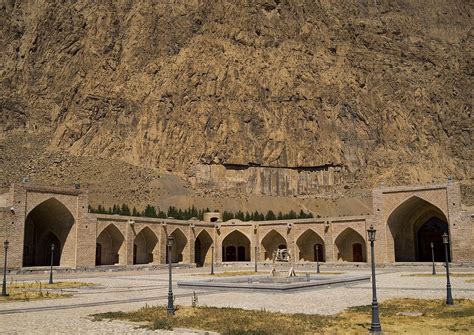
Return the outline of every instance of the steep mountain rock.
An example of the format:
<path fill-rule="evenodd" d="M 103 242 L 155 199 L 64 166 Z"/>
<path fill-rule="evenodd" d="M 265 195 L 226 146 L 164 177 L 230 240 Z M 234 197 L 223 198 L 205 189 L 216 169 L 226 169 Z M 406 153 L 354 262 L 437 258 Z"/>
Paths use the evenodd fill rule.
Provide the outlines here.
<path fill-rule="evenodd" d="M 276 195 L 315 194 L 333 189 L 369 188 L 383 181 L 387 184 L 421 183 L 444 180 L 448 174 L 471 184 L 473 161 L 472 105 L 473 47 L 473 3 L 468 1 L 263 1 L 83 1 L 79 2 L 6 0 L 1 3 L 0 110 L 2 150 L 12 152 L 16 139 L 24 144 L 25 138 L 42 138 L 44 150 L 27 151 L 37 143 L 28 143 L 21 159 L 34 160 L 51 152 L 87 158 L 81 163 L 94 164 L 94 159 L 118 161 L 149 169 L 167 170 L 191 182 L 196 188 Z M 18 176 L 14 165 L 3 162 L 3 186 Z M 36 174 L 43 177 L 54 172 L 55 166 L 46 159 Z M 217 174 L 208 173 L 214 164 Z"/>

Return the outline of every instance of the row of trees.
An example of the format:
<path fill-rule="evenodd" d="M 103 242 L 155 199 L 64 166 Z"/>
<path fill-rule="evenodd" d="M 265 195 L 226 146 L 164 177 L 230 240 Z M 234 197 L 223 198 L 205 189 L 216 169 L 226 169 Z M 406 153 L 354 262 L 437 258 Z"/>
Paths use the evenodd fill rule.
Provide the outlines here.
<path fill-rule="evenodd" d="M 100 205 L 96 208 L 89 206 L 89 213 L 110 214 L 115 214 L 129 216 L 139 216 L 157 218 L 168 218 L 170 217 L 181 220 L 188 220 L 194 217 L 202 221 L 204 212 L 210 212 L 210 208 L 198 209 L 194 206 L 184 209 L 179 209 L 171 205 L 166 212 L 151 205 L 147 205 L 143 211 L 138 211 L 134 206 L 131 210 L 127 204 L 123 204 L 121 205 L 113 205 L 112 207 L 106 208 L 104 206 Z M 298 213 L 292 210 L 287 213 L 278 212 L 276 215 L 271 209 L 265 214 L 257 211 L 249 213 L 250 212 L 245 212 L 239 211 L 235 212 L 223 211 L 223 221 L 227 221 L 233 219 L 238 219 L 242 221 L 253 221 L 278 220 L 313 218 L 313 213 L 307 213 L 302 210 Z M 219 212 L 217 209 L 215 212 Z"/>
<path fill-rule="evenodd" d="M 289 212 L 284 214 L 281 211 L 276 214 L 270 209 L 266 214 L 261 213 L 257 211 L 251 213 L 239 211 L 235 213 L 231 212 L 223 211 L 223 221 L 234 219 L 238 219 L 242 221 L 254 221 L 275 220 L 298 219 L 313 218 L 313 213 L 305 213 L 302 209 L 298 214 L 292 210 Z"/>

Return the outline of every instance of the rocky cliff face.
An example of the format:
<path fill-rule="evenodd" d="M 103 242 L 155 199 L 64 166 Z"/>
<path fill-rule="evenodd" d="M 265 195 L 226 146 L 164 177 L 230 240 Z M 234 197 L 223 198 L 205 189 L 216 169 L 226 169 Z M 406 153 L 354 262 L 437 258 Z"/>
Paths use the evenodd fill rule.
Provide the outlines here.
<path fill-rule="evenodd" d="M 472 179 L 473 153 L 472 147 L 473 3 L 468 1 L 278 1 L 168 1 L 145 3 L 132 1 L 70 2 L 4 0 L 1 5 L 0 92 L 2 150 L 26 134 L 46 140 L 45 150 L 76 156 L 122 161 L 142 167 L 167 170 L 180 175 L 199 187 L 209 187 L 202 179 L 210 165 L 222 170 L 230 166 L 250 167 L 245 173 L 237 171 L 217 174 L 229 190 L 243 191 L 238 185 L 278 167 L 278 175 L 244 191 L 257 193 L 277 187 L 267 184 L 269 180 L 292 180 L 310 185 L 301 193 L 296 185 L 296 194 L 321 191 L 320 186 L 370 187 L 382 181 L 393 184 L 440 181 L 450 175 L 466 180 Z M 316 173 L 311 177 L 295 177 L 301 170 L 322 171 L 329 167 L 337 167 L 336 179 Z M 5 162 L 1 166 L 8 168 L 2 181 L 5 185 L 16 172 Z"/>

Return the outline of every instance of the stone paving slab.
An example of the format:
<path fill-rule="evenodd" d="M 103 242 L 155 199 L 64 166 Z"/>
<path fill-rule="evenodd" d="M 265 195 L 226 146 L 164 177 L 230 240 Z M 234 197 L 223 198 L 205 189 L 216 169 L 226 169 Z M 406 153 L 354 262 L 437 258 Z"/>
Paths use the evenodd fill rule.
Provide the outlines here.
<path fill-rule="evenodd" d="M 73 274 L 65 275 L 66 280 L 70 280 L 96 283 L 97 287 L 87 287 L 70 290 L 74 297 L 61 299 L 0 303 L 0 334 L 196 334 L 196 332 L 185 330 L 151 332 L 128 323 L 117 321 L 106 321 L 94 322 L 89 318 L 90 314 L 112 311 L 132 311 L 147 305 L 166 304 L 167 289 L 167 271 L 156 271 L 115 273 L 104 275 L 95 273 L 90 276 Z M 203 291 L 196 289 L 200 305 L 274 311 L 288 313 L 335 314 L 351 306 L 371 304 L 371 283 L 367 282 L 348 286 L 340 286 L 285 294 L 261 292 Z M 379 272 L 377 276 L 378 295 L 379 301 L 400 297 L 445 299 L 446 277 L 403 277 L 411 272 L 400 272 L 393 270 Z M 466 282 L 473 277 L 451 277 L 454 299 L 465 298 L 474 299 L 474 284 Z M 191 305 L 191 297 L 193 290 L 174 287 L 177 305 Z M 196 272 L 176 270 L 174 280 L 207 279 L 210 277 L 198 275 Z M 346 271 L 348 275 L 370 274 L 370 271 Z"/>

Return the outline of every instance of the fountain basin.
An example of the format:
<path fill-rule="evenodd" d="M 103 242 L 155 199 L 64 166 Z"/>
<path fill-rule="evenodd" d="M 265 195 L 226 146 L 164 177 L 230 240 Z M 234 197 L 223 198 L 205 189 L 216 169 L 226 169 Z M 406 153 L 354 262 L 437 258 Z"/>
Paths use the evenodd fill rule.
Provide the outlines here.
<path fill-rule="evenodd" d="M 365 275 L 341 275 L 337 276 L 313 275 L 308 276 L 283 277 L 263 276 L 245 276 L 230 278 L 212 278 L 203 280 L 183 281 L 178 281 L 178 287 L 189 288 L 212 289 L 242 290 L 261 291 L 265 291 L 288 292 L 297 290 L 323 288 L 325 287 L 339 285 L 349 285 L 369 281 L 371 276 Z"/>

